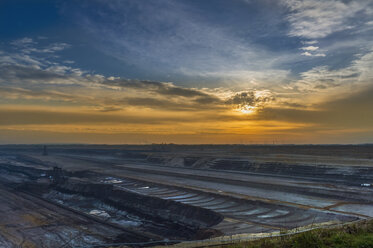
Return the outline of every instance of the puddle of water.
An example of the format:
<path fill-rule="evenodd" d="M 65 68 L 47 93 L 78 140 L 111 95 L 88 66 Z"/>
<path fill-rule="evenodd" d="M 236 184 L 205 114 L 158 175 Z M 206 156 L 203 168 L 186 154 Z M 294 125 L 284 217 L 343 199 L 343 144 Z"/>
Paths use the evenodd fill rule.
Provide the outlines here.
<path fill-rule="evenodd" d="M 142 223 L 138 221 L 125 220 L 121 219 L 110 219 L 112 220 L 108 220 L 111 222 L 122 226 L 129 227 L 136 227 L 141 225 Z"/>
<path fill-rule="evenodd" d="M 123 183 L 123 181 L 117 178 L 112 177 L 108 177 L 103 180 L 100 180 L 105 183 L 116 184 Z"/>
<path fill-rule="evenodd" d="M 110 215 L 106 212 L 102 210 L 98 210 L 94 209 L 95 210 L 91 210 L 89 213 L 89 214 L 105 218 L 110 218 Z"/>
<path fill-rule="evenodd" d="M 61 193 L 59 192 L 53 191 L 43 195 L 43 197 L 51 200 L 58 203 L 89 214 L 97 217 L 106 219 L 107 221 L 115 223 L 126 226 L 126 227 L 133 226 L 135 227 L 143 224 L 143 220 L 137 216 L 127 213 L 126 211 L 120 210 L 114 207 L 92 198 L 79 195 Z"/>
<path fill-rule="evenodd" d="M 263 208 L 258 208 L 260 209 L 256 209 L 244 212 L 240 212 L 239 215 L 249 215 L 258 214 L 266 211 L 269 209 Z"/>
<path fill-rule="evenodd" d="M 192 194 L 185 194 L 183 195 L 174 196 L 168 197 L 164 197 L 164 199 L 170 199 L 172 200 L 177 199 L 181 199 L 188 198 L 194 195 Z"/>
<path fill-rule="evenodd" d="M 289 213 L 289 211 L 283 210 L 277 210 L 273 212 L 265 215 L 256 216 L 259 218 L 269 218 L 276 217 L 282 215 L 284 215 Z"/>

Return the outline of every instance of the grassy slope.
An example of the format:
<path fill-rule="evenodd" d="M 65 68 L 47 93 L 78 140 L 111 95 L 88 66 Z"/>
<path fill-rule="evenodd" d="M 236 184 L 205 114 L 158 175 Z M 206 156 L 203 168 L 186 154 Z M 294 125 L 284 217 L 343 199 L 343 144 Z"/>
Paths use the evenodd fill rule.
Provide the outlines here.
<path fill-rule="evenodd" d="M 273 238 L 267 238 L 259 240 L 239 243 L 240 244 L 229 245 L 230 248 L 281 248 L 327 248 L 331 247 L 336 248 L 373 248 L 373 220 L 368 221 L 363 221 L 356 224 L 352 224 L 336 228 L 328 229 L 319 229 L 293 235 Z"/>

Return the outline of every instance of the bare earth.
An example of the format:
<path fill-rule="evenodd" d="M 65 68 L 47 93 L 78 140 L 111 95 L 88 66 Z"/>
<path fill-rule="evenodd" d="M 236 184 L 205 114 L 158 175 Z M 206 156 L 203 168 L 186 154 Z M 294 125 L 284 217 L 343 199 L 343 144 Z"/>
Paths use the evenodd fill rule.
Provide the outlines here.
<path fill-rule="evenodd" d="M 7 247 L 55 247 L 65 243 L 70 246 L 108 243 L 150 240 L 170 240 L 174 239 L 189 240 L 216 236 L 249 233 L 263 233 L 321 223 L 340 223 L 373 217 L 373 146 L 176 146 L 172 145 L 134 146 L 57 146 L 48 146 L 48 155 L 42 155 L 42 146 L 4 146 L 0 148 L 0 183 L 5 186 L 0 187 L 0 245 Z M 218 221 L 202 220 L 195 216 L 196 220 L 192 223 L 182 220 L 178 223 L 187 235 L 182 235 L 166 224 L 171 215 L 166 215 L 162 212 L 135 211 L 129 206 L 110 205 L 106 198 L 80 195 L 78 190 L 71 195 L 58 187 L 51 192 L 49 187 L 43 187 L 43 194 L 16 191 L 23 184 L 32 182 L 40 188 L 41 182 L 48 185 L 52 179 L 45 177 L 43 170 L 48 174 L 54 167 L 58 167 L 68 174 L 68 182 L 75 180 L 76 175 L 87 184 L 97 184 L 112 185 L 113 190 L 126 192 L 143 197 L 154 197 L 166 202 L 183 203 L 169 209 L 167 213 L 172 213 L 177 208 L 189 208 L 204 209 L 223 217 Z M 19 168 L 28 171 L 30 167 L 37 170 L 21 173 Z M 147 237 L 136 237 L 138 233 L 147 233 Z M 71 188 L 65 181 L 63 187 Z M 178 214 L 189 211 L 177 210 Z"/>

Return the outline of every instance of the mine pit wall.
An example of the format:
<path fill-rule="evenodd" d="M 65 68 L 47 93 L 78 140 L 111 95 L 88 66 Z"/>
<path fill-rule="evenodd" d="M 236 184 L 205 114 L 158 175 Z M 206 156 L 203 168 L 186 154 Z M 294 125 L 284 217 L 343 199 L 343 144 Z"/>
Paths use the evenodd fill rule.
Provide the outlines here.
<path fill-rule="evenodd" d="M 223 170 L 234 170 L 268 174 L 290 176 L 298 176 L 314 178 L 339 179 L 347 179 L 352 182 L 354 181 L 369 180 L 373 179 L 372 175 L 373 169 L 369 167 L 357 166 L 352 167 L 348 166 L 342 167 L 343 166 L 323 165 L 311 165 L 289 164 L 278 162 L 263 162 L 265 163 L 252 162 L 248 160 L 223 160 L 217 159 L 212 161 L 211 161 L 208 167 L 212 169 Z"/>
<path fill-rule="evenodd" d="M 83 182 L 78 179 L 71 178 L 66 182 L 57 186 L 56 189 L 62 192 L 80 194 L 97 198 L 105 202 L 118 208 L 131 211 L 150 218 L 161 221 L 170 222 L 192 230 L 196 230 L 205 229 L 217 224 L 223 220 L 223 216 L 210 210 L 198 207 L 188 205 L 170 200 L 166 200 L 154 197 L 142 195 L 129 191 L 114 189 L 113 185 L 107 184 L 102 184 Z"/>
<path fill-rule="evenodd" d="M 244 186 L 254 188 L 274 190 L 284 192 L 291 192 L 296 193 L 303 194 L 316 197 L 326 197 L 324 198 L 332 197 L 335 199 L 345 200 L 347 199 L 355 201 L 356 200 L 362 202 L 371 203 L 371 195 L 366 195 L 356 194 L 345 192 L 337 196 L 334 191 L 331 190 L 312 188 L 300 186 L 296 187 L 287 185 L 276 185 L 275 190 L 273 184 L 264 182 L 259 184 L 255 182 L 246 181 L 220 177 L 218 178 L 203 175 L 202 172 L 200 175 L 192 174 L 194 175 L 186 174 L 182 174 L 172 171 L 161 171 L 149 169 L 143 169 L 142 167 L 141 171 L 146 172 L 157 175 L 166 175 L 185 178 L 196 179 L 203 181 L 207 181 L 219 183 L 224 183 L 233 185 Z M 136 168 L 126 168 L 126 170 L 138 172 L 140 170 Z M 360 180 L 363 182 L 365 180 Z M 356 185 L 360 185 L 360 183 Z"/>
<path fill-rule="evenodd" d="M 29 185 L 23 189 L 39 194 L 45 190 L 56 189 L 65 193 L 71 193 L 84 195 L 93 197 L 115 207 L 135 214 L 155 223 L 162 223 L 185 234 L 185 238 L 192 239 L 197 239 L 198 234 L 202 234 L 215 230 L 208 228 L 221 222 L 223 217 L 214 211 L 169 200 L 143 195 L 124 189 L 117 189 L 112 184 L 94 183 L 95 174 L 88 171 L 73 172 L 61 171 L 68 179 L 64 182 L 52 185 L 42 185 L 34 180 L 29 180 L 35 184 L 33 188 Z M 0 169 L 12 171 L 16 174 L 20 173 L 30 176 L 30 179 L 42 174 L 50 175 L 54 170 L 43 170 L 29 167 L 8 165 L 4 167 L 0 165 Z M 272 208 L 273 204 L 253 201 L 252 204 L 257 206 Z M 221 235 L 216 232 L 212 232 L 210 236 L 203 236 L 203 238 Z M 288 209 L 290 206 L 277 206 L 281 209 Z M 248 200 L 238 200 L 244 204 Z M 94 176 L 89 180 L 89 176 Z M 296 210 L 299 211 L 307 211 L 305 210 Z M 44 187 L 43 191 L 40 187 Z"/>
<path fill-rule="evenodd" d="M 22 174 L 34 180 L 40 177 L 40 174 L 45 173 L 47 170 L 40 169 L 29 167 L 17 165 L 17 166 L 12 165 L 3 163 L 0 164 L 0 169 L 3 170 L 13 173 L 17 173 Z"/>
<path fill-rule="evenodd" d="M 60 172 L 66 180 L 58 183 L 48 184 L 41 184 L 37 182 L 41 174 L 45 174 L 48 177 L 55 174 L 52 169 L 45 170 L 24 166 L 5 164 L 0 164 L 0 170 L 2 170 L 15 175 L 20 174 L 27 176 L 28 180 L 19 187 L 34 194 L 39 194 L 54 189 L 64 193 L 80 194 L 86 196 L 93 197 L 117 208 L 137 214 L 157 223 L 166 223 L 180 230 L 184 230 L 189 234 L 203 235 L 209 232 L 213 235 L 220 235 L 217 230 L 210 229 L 209 227 L 216 225 L 222 221 L 224 217 L 214 211 L 173 201 L 150 196 L 143 195 L 123 189 L 115 189 L 113 184 L 93 183 L 84 177 L 92 174 L 88 171 L 70 172 L 62 170 Z M 207 235 L 203 237 L 209 238 Z"/>
<path fill-rule="evenodd" d="M 280 162 L 257 162 L 246 158 L 242 159 L 218 158 L 206 156 L 175 156 L 167 154 L 152 154 L 147 157 L 147 162 L 157 164 L 173 167 L 181 167 L 181 163 L 184 167 L 191 168 L 201 168 L 217 170 L 227 170 L 240 171 L 252 173 L 267 174 L 273 175 L 302 177 L 341 181 L 342 180 L 347 184 L 353 186 L 360 185 L 361 182 L 369 181 L 373 181 L 373 168 L 366 166 L 351 166 L 313 165 L 291 164 Z M 178 163 L 173 163 L 173 161 L 178 161 Z"/>

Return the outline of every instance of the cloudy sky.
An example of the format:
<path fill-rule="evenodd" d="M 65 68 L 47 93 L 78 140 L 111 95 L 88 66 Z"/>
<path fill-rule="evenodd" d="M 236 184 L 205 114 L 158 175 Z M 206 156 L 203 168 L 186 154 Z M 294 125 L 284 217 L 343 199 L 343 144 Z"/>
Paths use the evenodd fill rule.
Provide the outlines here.
<path fill-rule="evenodd" d="M 125 0 L 1 0 L 0 5 L 0 143 L 216 143 L 237 143 L 242 144 L 269 143 L 373 143 L 373 0 Z"/>

